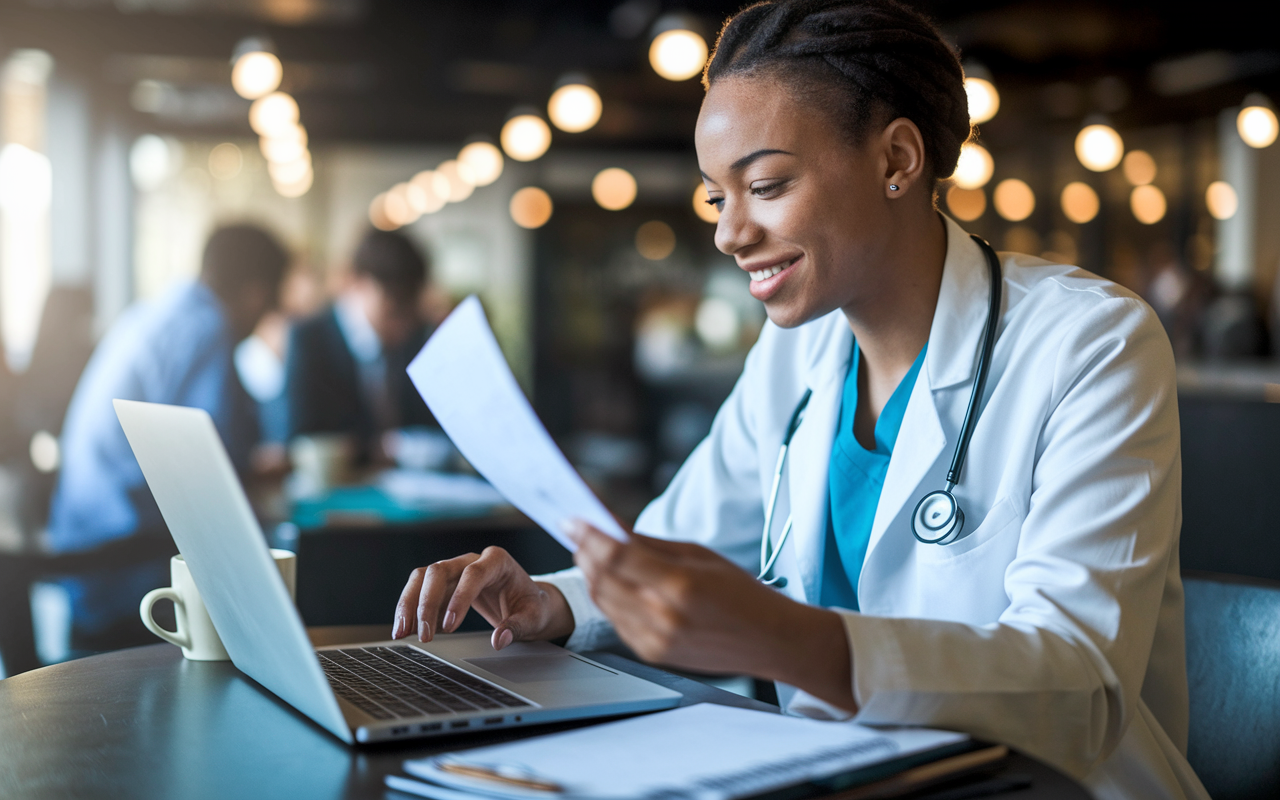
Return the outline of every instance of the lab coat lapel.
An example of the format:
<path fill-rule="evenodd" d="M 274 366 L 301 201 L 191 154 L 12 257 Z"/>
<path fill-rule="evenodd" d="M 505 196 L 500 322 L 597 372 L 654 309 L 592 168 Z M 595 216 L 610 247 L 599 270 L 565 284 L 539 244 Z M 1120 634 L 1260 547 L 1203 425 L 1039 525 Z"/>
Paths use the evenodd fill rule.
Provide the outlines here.
<path fill-rule="evenodd" d="M 889 526 L 901 513 L 905 504 L 923 493 L 918 488 L 950 443 L 944 430 L 959 430 L 960 420 L 948 420 L 945 429 L 939 403 L 945 389 L 971 381 L 976 367 L 978 348 L 987 313 L 990 282 L 982 249 L 953 221 L 944 216 L 948 243 L 939 297 L 931 327 L 926 356 L 906 408 L 887 473 L 872 528 L 866 563 L 870 563 L 874 552 Z"/>
<path fill-rule="evenodd" d="M 844 378 L 851 360 L 853 336 L 841 312 L 836 312 L 838 318 L 829 335 L 820 344 L 808 369 L 807 384 L 812 393 L 803 423 L 796 432 L 788 458 L 788 488 L 793 524 L 791 540 L 806 600 L 810 603 L 818 603 L 827 520 L 829 459 L 839 416 Z"/>

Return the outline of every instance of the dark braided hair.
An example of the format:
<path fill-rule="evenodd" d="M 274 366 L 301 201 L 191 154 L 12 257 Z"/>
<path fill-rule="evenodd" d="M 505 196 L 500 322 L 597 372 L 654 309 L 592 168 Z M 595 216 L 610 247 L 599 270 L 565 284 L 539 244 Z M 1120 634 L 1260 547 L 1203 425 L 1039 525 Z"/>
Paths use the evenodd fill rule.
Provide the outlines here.
<path fill-rule="evenodd" d="M 740 75 L 770 75 L 782 79 L 792 89 L 806 95 L 826 94 L 819 106 L 832 109 L 857 145 L 876 123 L 884 125 L 901 116 L 913 121 L 923 136 L 928 166 L 934 177 L 947 177 L 954 171 L 962 145 L 971 133 L 962 67 L 957 55 L 927 18 L 894 0 L 768 0 L 744 8 L 725 23 L 703 77 L 705 89 L 721 78 Z"/>

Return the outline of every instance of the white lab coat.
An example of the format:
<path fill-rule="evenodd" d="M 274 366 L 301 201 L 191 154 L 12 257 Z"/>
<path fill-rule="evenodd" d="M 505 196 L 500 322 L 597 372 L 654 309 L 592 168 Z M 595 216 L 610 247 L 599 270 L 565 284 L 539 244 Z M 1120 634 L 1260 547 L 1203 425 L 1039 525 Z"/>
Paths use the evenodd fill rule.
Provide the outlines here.
<path fill-rule="evenodd" d="M 1125 289 L 1082 270 L 1020 255 L 1003 254 L 1004 309 L 981 411 L 955 494 L 966 514 L 965 536 L 948 546 L 920 544 L 911 534 L 910 517 L 921 496 L 943 486 L 970 393 L 988 304 L 989 274 L 984 255 L 955 222 L 947 218 L 948 251 L 925 359 L 908 403 L 880 498 L 858 587 L 860 613 L 843 611 L 860 722 L 913 724 L 961 730 L 1015 747 L 1074 776 L 1101 798 L 1208 797 L 1185 759 L 1188 719 L 1182 590 L 1178 556 L 1181 475 L 1174 361 L 1166 335 L 1149 306 Z M 639 516 L 637 532 L 706 544 L 756 574 L 764 509 L 784 428 L 806 387 L 814 393 L 793 442 L 774 531 L 790 512 L 795 528 L 775 567 L 792 599 L 817 603 L 828 514 L 828 465 L 853 338 L 841 311 L 789 330 L 767 324 L 710 431 L 661 496 Z M 597 647 L 612 634 L 608 622 L 591 602 L 581 574 L 572 570 L 546 577 L 564 592 L 577 622 L 569 647 Z M 787 710 L 814 715 L 839 713 L 806 693 L 781 687 Z"/>

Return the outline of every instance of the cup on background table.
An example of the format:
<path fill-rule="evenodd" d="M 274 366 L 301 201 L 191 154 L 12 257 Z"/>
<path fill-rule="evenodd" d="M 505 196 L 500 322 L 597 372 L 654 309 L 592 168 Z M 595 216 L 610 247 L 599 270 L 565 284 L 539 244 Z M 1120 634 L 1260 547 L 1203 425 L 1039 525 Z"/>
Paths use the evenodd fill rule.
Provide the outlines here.
<path fill-rule="evenodd" d="M 349 479 L 355 454 L 355 443 L 351 436 L 343 434 L 312 434 L 295 437 L 289 444 L 289 453 L 293 466 L 296 492 L 303 495 L 318 493 L 343 483 Z"/>
<path fill-rule="evenodd" d="M 144 597 L 140 606 L 140 613 L 143 624 L 155 635 L 182 648 L 184 657 L 190 660 L 203 661 L 229 660 L 229 656 L 215 628 L 192 578 L 187 564 L 181 554 L 171 558 L 171 586 L 153 590 Z M 289 592 L 290 598 L 296 601 L 296 554 L 290 551 L 272 548 L 270 552 Z M 175 604 L 176 631 L 167 630 L 158 624 L 151 614 L 155 603 L 167 599 Z"/>

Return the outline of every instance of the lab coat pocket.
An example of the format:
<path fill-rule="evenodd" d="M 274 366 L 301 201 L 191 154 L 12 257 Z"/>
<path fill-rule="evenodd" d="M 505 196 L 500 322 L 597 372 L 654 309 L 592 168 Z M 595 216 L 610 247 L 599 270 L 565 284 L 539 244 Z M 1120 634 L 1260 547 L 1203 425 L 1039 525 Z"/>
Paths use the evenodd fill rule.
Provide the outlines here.
<path fill-rule="evenodd" d="M 1014 505 L 1009 499 L 1005 498 L 995 504 L 976 528 L 953 543 L 948 545 L 917 544 L 917 556 L 921 561 L 934 563 L 949 562 L 974 551 L 986 543 L 1020 527 L 1022 519 Z"/>

